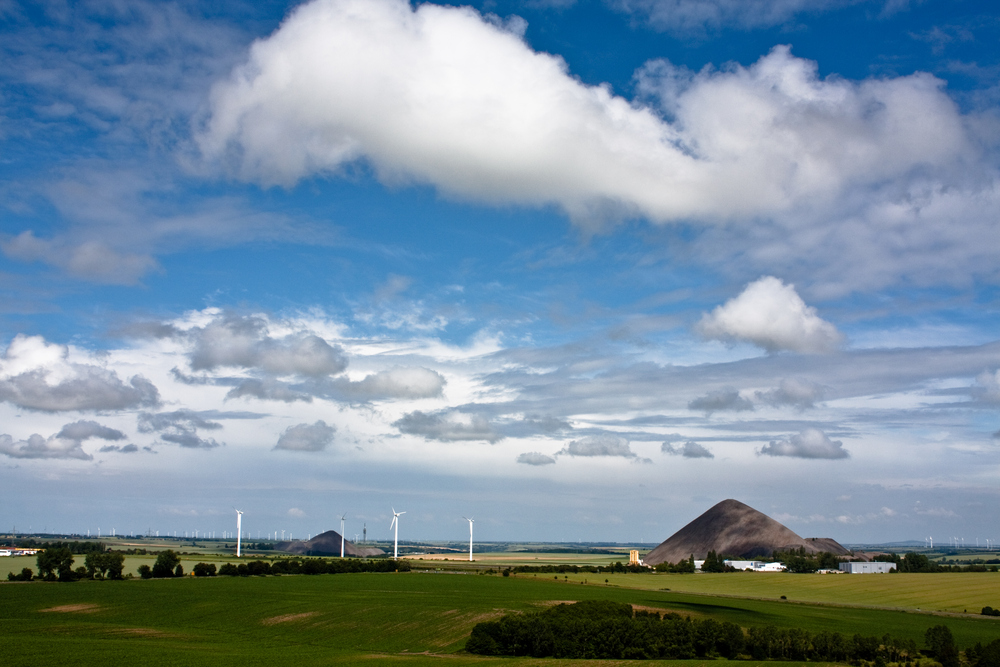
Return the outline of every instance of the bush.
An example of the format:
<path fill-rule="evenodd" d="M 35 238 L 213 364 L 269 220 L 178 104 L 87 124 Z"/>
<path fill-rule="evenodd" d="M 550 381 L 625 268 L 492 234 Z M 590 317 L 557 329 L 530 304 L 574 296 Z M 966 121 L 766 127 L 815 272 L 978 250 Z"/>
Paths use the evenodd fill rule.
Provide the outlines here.
<path fill-rule="evenodd" d="M 981 614 L 989 616 L 1000 616 L 1000 609 L 995 609 L 990 606 L 986 606 L 982 608 Z"/>
<path fill-rule="evenodd" d="M 232 563 L 224 563 L 219 570 L 218 574 L 225 576 L 238 576 L 239 573 L 237 567 Z"/>
<path fill-rule="evenodd" d="M 8 572 L 8 581 L 31 581 L 33 578 L 33 571 L 29 568 L 23 568 L 20 574 L 16 574 L 12 572 Z"/>
<path fill-rule="evenodd" d="M 194 566 L 192 571 L 196 577 L 216 576 L 216 565 L 207 563 L 198 563 Z"/>
<path fill-rule="evenodd" d="M 149 565 L 143 564 L 138 567 L 137 570 L 138 573 L 142 579 L 149 579 L 153 577 L 152 571 Z"/>

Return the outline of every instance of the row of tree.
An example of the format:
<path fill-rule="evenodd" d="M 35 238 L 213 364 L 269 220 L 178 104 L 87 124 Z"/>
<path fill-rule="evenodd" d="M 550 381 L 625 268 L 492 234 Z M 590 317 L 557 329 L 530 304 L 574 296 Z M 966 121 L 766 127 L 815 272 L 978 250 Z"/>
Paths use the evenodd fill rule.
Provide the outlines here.
<path fill-rule="evenodd" d="M 912 552 L 908 552 L 903 556 L 893 553 L 874 556 L 873 561 L 888 562 L 896 563 L 896 572 L 984 572 L 988 571 L 997 572 L 999 568 L 995 565 L 987 565 L 986 562 L 973 563 L 965 566 L 942 564 L 930 559 L 925 555 Z"/>
<path fill-rule="evenodd" d="M 609 601 L 593 600 L 559 605 L 540 612 L 506 615 L 497 620 L 484 622 L 475 626 L 466 645 L 467 652 L 483 655 L 548 657 L 574 659 L 675 659 L 713 658 L 797 661 L 844 662 L 872 661 L 876 665 L 909 662 L 921 656 L 913 640 L 896 640 L 888 635 L 880 637 L 856 635 L 849 637 L 836 632 L 813 633 L 802 629 L 770 626 L 752 627 L 746 631 L 734 623 L 686 618 L 674 613 L 634 612 L 631 605 Z M 927 648 L 922 652 L 948 667 L 960 667 L 959 654 L 949 629 L 942 624 L 928 630 L 925 636 Z M 1000 639 L 985 647 L 978 645 L 967 650 L 966 655 L 971 667 L 1000 667 Z"/>
<path fill-rule="evenodd" d="M 304 574 L 308 575 L 375 572 L 407 572 L 411 570 L 411 563 L 406 560 L 374 559 L 344 559 L 336 558 L 328 560 L 320 558 L 297 559 L 291 558 L 271 562 L 258 560 L 237 564 L 225 562 L 218 571 L 218 575 L 235 576 L 258 576 L 292 574 Z"/>
<path fill-rule="evenodd" d="M 66 548 L 70 550 L 72 554 L 79 555 L 83 555 L 92 552 L 101 552 L 105 551 L 107 547 L 104 543 L 95 541 L 41 541 L 33 539 L 16 540 L 17 548 L 39 549 L 42 550 L 53 548 Z"/>
<path fill-rule="evenodd" d="M 48 581 L 75 581 L 81 579 L 122 579 L 124 568 L 124 554 L 118 552 L 89 550 L 85 552 L 84 566 L 73 568 L 75 560 L 72 549 L 67 546 L 53 546 L 40 551 L 36 556 L 36 563 L 39 571 L 38 578 Z M 31 568 L 23 568 L 20 574 L 8 573 L 8 581 L 30 581 L 35 578 Z"/>
<path fill-rule="evenodd" d="M 619 561 L 606 566 L 586 566 L 561 564 L 532 566 L 516 566 L 505 570 L 515 574 L 528 573 L 566 574 L 571 573 L 592 573 L 596 574 L 611 573 L 651 573 L 650 568 L 644 566 L 623 564 Z"/>

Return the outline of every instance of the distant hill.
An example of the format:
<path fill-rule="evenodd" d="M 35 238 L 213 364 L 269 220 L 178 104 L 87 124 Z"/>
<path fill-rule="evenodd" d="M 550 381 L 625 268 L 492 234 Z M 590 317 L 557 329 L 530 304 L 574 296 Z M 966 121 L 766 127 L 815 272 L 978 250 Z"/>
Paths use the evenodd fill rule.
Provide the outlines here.
<path fill-rule="evenodd" d="M 321 556 L 340 556 L 341 550 L 341 534 L 331 530 L 320 534 L 307 541 L 298 540 L 287 542 L 280 542 L 275 545 L 275 550 L 295 554 Z M 352 557 L 364 557 L 386 555 L 382 549 L 374 547 L 359 547 L 351 542 L 344 540 L 344 555 Z"/>
<path fill-rule="evenodd" d="M 775 520 L 737 500 L 727 499 L 717 504 L 681 529 L 646 555 L 642 561 L 648 565 L 656 565 L 664 562 L 675 563 L 692 555 L 697 559 L 704 559 L 710 550 L 720 555 L 750 558 L 769 556 L 775 552 L 802 548 L 808 553 L 828 552 L 843 555 L 851 552 L 831 538 L 803 538 Z"/>

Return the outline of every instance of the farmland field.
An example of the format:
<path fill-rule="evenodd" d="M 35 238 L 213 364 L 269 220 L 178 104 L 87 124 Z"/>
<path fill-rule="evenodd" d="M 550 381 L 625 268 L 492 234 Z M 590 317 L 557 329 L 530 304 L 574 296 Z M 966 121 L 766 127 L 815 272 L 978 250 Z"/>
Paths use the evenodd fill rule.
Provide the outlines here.
<path fill-rule="evenodd" d="M 608 579 L 611 584 L 655 590 L 666 588 L 678 592 L 770 599 L 778 599 L 783 595 L 791 601 L 896 608 L 911 610 L 979 613 L 984 606 L 1000 607 L 1000 573 L 969 573 L 833 575 L 747 572 L 743 573 L 677 575 L 567 574 L 569 581 Z"/>
<path fill-rule="evenodd" d="M 943 622 L 951 628 L 960 647 L 1000 638 L 1000 619 L 937 616 L 876 609 L 837 607 L 766 600 L 726 598 L 595 584 L 584 585 L 538 576 L 508 578 L 467 574 L 408 573 L 194 579 L 190 578 L 145 581 L 1 584 L 0 618 L 6 639 L 0 645 L 0 662 L 7 664 L 51 664 L 71 658 L 75 664 L 111 664 L 118 661 L 152 665 L 231 665 L 390 663 L 418 664 L 447 654 L 449 664 L 550 664 L 554 661 L 485 659 L 458 653 L 475 623 L 510 610 L 528 610 L 559 601 L 609 599 L 646 607 L 736 622 L 744 626 L 771 624 L 780 626 L 835 630 L 848 634 L 887 634 L 921 643 L 927 627 Z M 683 577 L 655 577 L 669 582 Z M 678 663 L 691 667 L 700 661 Z M 651 575 L 631 575 L 639 580 Z"/>

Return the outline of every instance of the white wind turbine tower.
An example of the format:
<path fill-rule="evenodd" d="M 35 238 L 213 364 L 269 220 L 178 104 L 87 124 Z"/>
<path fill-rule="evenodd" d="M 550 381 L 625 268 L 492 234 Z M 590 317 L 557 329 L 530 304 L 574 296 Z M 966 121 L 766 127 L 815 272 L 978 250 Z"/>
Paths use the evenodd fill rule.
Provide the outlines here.
<path fill-rule="evenodd" d="M 462 518 L 469 522 L 470 532 L 469 560 L 471 563 L 473 560 L 473 528 L 474 518 L 468 518 L 463 516 Z"/>
<path fill-rule="evenodd" d="M 243 512 L 233 507 L 237 514 L 237 549 L 236 554 L 238 558 L 241 556 L 241 524 L 242 516 Z"/>
<path fill-rule="evenodd" d="M 392 507 L 394 516 L 390 526 L 391 529 L 395 527 L 394 540 L 394 560 L 398 559 L 398 534 L 399 516 L 407 512 L 396 512 Z"/>
<path fill-rule="evenodd" d="M 344 529 L 344 525 L 346 517 L 346 512 L 341 518 L 341 552 L 340 557 L 344 559 L 345 544 Z"/>

